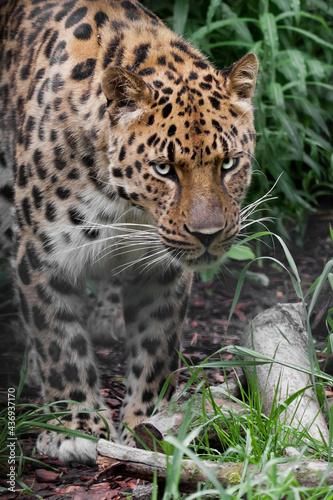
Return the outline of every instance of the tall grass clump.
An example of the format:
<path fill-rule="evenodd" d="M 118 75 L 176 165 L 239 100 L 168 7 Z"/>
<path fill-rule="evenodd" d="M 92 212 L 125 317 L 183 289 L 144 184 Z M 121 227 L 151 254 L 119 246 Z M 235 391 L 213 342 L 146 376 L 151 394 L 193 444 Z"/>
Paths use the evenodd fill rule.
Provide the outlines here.
<path fill-rule="evenodd" d="M 255 175 L 250 196 L 250 202 L 267 192 L 281 173 L 283 174 L 274 193 L 279 199 L 270 206 L 271 214 L 276 220 L 279 233 L 285 237 L 289 234 L 285 228 L 290 220 L 301 238 L 305 227 L 306 215 L 322 206 L 329 207 L 333 199 L 333 151 L 332 140 L 333 92 L 332 78 L 333 58 L 333 6 L 322 0 L 225 0 L 162 0 L 158 2 L 144 0 L 144 4 L 155 12 L 178 33 L 184 36 L 206 54 L 216 67 L 221 69 L 231 64 L 249 51 L 255 52 L 261 62 L 256 93 L 254 101 L 257 135 L 256 160 L 253 168 L 265 175 Z"/>

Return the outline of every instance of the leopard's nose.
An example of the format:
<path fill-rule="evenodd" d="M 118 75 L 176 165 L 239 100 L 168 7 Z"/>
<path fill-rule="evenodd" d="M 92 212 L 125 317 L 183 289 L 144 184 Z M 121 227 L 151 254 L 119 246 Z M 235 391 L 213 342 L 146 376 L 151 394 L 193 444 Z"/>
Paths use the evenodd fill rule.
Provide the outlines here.
<path fill-rule="evenodd" d="M 184 227 L 187 232 L 198 239 L 206 248 L 210 247 L 210 246 L 216 238 L 223 230 L 223 228 L 213 232 L 206 232 L 207 230 L 204 232 L 195 231 L 191 231 L 185 223 Z"/>

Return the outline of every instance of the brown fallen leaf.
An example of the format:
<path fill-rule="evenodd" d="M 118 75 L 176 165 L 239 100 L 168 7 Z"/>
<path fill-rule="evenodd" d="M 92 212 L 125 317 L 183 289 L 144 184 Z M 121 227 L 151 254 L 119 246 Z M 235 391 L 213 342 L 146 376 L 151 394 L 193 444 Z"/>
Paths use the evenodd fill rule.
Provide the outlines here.
<path fill-rule="evenodd" d="M 36 469 L 35 473 L 36 479 L 39 482 L 50 483 L 54 482 L 59 479 L 59 473 L 43 469 Z"/>

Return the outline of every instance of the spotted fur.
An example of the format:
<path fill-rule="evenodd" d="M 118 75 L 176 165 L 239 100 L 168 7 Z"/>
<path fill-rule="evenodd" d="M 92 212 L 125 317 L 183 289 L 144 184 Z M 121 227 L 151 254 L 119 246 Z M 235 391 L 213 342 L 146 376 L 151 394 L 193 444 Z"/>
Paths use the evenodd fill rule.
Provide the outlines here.
<path fill-rule="evenodd" d="M 251 104 L 258 64 L 254 54 L 248 54 L 226 70 L 217 71 L 200 52 L 172 32 L 154 15 L 135 0 L 19 0 L 2 2 L 0 28 L 2 38 L 0 52 L 1 133 L 0 138 L 1 182 L 2 194 L 9 193 L 14 182 L 16 234 L 15 264 L 23 327 L 30 336 L 31 364 L 36 368 L 46 402 L 68 399 L 78 401 L 81 406 L 67 405 L 74 412 L 61 418 L 66 427 L 105 437 L 107 433 L 104 421 L 95 413 L 84 413 L 85 408 L 102 409 L 111 430 L 111 439 L 118 437 L 100 393 L 99 377 L 89 338 L 80 320 L 80 295 L 85 274 L 98 268 L 117 278 L 117 301 L 122 297 L 127 339 L 129 373 L 121 420 L 132 429 L 153 411 L 158 395 L 166 380 L 179 366 L 178 352 L 193 270 L 203 267 L 217 266 L 238 232 L 240 205 L 250 181 L 254 141 L 254 130 Z M 38 450 L 67 461 L 95 462 L 96 449 L 88 441 L 44 431 L 39 437 Z M 174 372 L 164 398 L 169 400 L 176 385 L 177 376 Z M 132 443 L 131 434 L 123 427 L 117 432 L 123 442 Z"/>

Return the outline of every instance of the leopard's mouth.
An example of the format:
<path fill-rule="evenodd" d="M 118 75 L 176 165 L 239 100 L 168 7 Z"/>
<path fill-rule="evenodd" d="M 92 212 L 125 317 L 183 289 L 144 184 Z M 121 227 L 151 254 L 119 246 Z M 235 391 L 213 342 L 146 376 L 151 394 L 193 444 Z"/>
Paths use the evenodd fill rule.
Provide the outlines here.
<path fill-rule="evenodd" d="M 198 243 L 181 239 L 159 232 L 161 240 L 168 253 L 172 258 L 173 262 L 179 263 L 183 268 L 195 271 L 202 270 L 215 270 L 217 271 L 220 265 L 225 259 L 227 253 L 233 244 L 238 233 L 238 227 L 233 232 L 216 239 L 216 240 L 211 241 L 209 246 L 203 246 L 210 242 L 203 242 L 199 247 Z"/>
<path fill-rule="evenodd" d="M 221 255 L 212 255 L 207 249 L 203 254 L 198 257 L 185 259 L 183 261 L 189 269 L 196 270 L 211 269 L 218 268 L 222 257 Z"/>
<path fill-rule="evenodd" d="M 169 253 L 173 256 L 174 260 L 180 263 L 184 268 L 195 271 L 206 269 L 218 269 L 220 263 L 223 258 L 224 252 L 222 254 L 214 255 L 210 253 L 208 249 L 204 251 L 201 255 L 194 257 L 190 256 L 184 252 L 180 253 L 178 248 L 173 247 L 169 247 L 165 245 Z"/>

